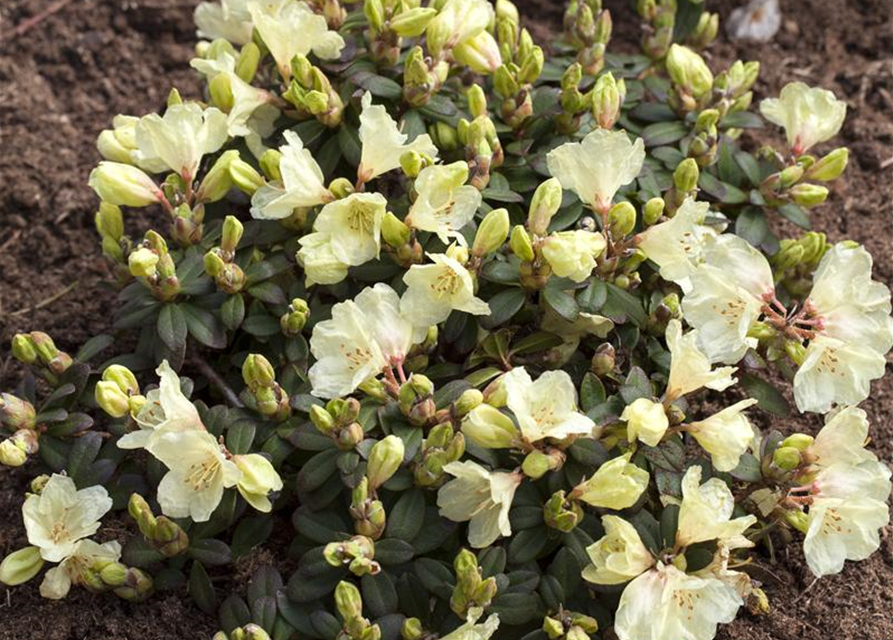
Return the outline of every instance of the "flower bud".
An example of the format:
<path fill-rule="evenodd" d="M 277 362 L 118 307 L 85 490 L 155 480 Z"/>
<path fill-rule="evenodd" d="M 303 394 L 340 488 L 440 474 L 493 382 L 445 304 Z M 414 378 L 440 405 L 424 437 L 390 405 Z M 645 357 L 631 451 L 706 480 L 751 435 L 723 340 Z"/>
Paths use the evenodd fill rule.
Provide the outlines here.
<path fill-rule="evenodd" d="M 536 259 L 530 236 L 523 225 L 516 225 L 512 230 L 510 238 L 510 246 L 514 254 L 523 262 L 532 262 Z"/>
<path fill-rule="evenodd" d="M 337 178 L 331 182 L 328 188 L 330 192 L 334 195 L 336 199 L 343 199 L 354 193 L 354 186 L 350 181 L 345 178 Z"/>
<path fill-rule="evenodd" d="M 116 384 L 123 392 L 129 395 L 139 394 L 140 388 L 135 375 L 127 368 L 121 365 L 112 364 L 103 371 L 102 380 Z"/>
<path fill-rule="evenodd" d="M 601 128 L 611 129 L 620 115 L 621 99 L 615 79 L 611 73 L 607 72 L 601 75 L 596 82 L 592 95 L 592 108 L 593 116 Z"/>
<path fill-rule="evenodd" d="M 369 486 L 373 491 L 387 482 L 402 465 L 405 451 L 403 440 L 396 435 L 389 435 L 374 445 L 370 452 L 367 464 L 366 475 L 369 481 Z"/>
<path fill-rule="evenodd" d="M 129 568 L 123 585 L 113 590 L 118 597 L 131 602 L 141 602 L 147 598 L 152 594 L 154 585 L 151 576 L 139 569 L 135 568 Z"/>
<path fill-rule="evenodd" d="M 335 425 L 334 417 L 324 408 L 318 405 L 312 405 L 309 412 L 309 417 L 316 428 L 321 432 L 328 435 L 331 432 Z"/>
<path fill-rule="evenodd" d="M 532 199 L 528 215 L 527 226 L 530 232 L 539 236 L 545 236 L 548 232 L 548 227 L 552 218 L 560 208 L 563 195 L 561 184 L 556 178 L 551 178 L 539 185 Z"/>
<path fill-rule="evenodd" d="M 196 191 L 196 198 L 198 202 L 210 203 L 219 201 L 225 197 L 233 185 L 229 170 L 230 164 L 239 157 L 239 152 L 235 150 L 230 150 L 223 153 L 205 175 Z"/>
<path fill-rule="evenodd" d="M 622 239 L 631 233 L 635 227 L 637 214 L 633 205 L 627 201 L 622 201 L 612 206 L 608 214 L 608 221 L 610 230 L 614 239 Z"/>
<path fill-rule="evenodd" d="M 250 354 L 243 363 L 242 372 L 243 380 L 248 387 L 253 391 L 262 387 L 271 387 L 275 381 L 275 371 L 272 365 L 263 355 L 257 354 Z"/>
<path fill-rule="evenodd" d="M 512 419 L 498 409 L 488 404 L 481 404 L 466 415 L 461 425 L 462 433 L 473 442 L 482 447 L 490 449 L 509 448 L 513 447 L 520 439 L 520 434 Z"/>
<path fill-rule="evenodd" d="M 36 425 L 36 411 L 34 406 L 29 402 L 11 394 L 3 393 L 0 396 L 0 424 L 10 431 L 17 431 L 23 429 L 34 429 Z"/>
<path fill-rule="evenodd" d="M 253 623 L 250 623 L 243 628 L 245 635 L 245 640 L 271 640 L 270 636 L 263 628 L 258 625 Z"/>
<path fill-rule="evenodd" d="M 803 207 L 808 208 L 819 205 L 825 201 L 829 192 L 827 188 L 822 186 L 806 183 L 802 183 L 794 186 L 788 192 L 793 202 Z"/>
<path fill-rule="evenodd" d="M 383 239 L 391 246 L 395 248 L 401 247 L 407 244 L 411 237 L 411 229 L 393 213 L 388 211 L 382 220 L 381 227 L 381 234 Z"/>
<path fill-rule="evenodd" d="M 279 492 L 283 487 L 283 483 L 278 473 L 269 460 L 261 454 L 254 453 L 245 455 L 235 455 L 232 459 L 242 474 L 237 485 L 238 492 L 257 510 L 265 513 L 270 511 L 272 507 L 268 495 L 272 492 Z"/>
<path fill-rule="evenodd" d="M 844 147 L 840 147 L 827 154 L 809 168 L 804 177 L 809 180 L 816 180 L 825 182 L 834 180 L 840 176 L 846 168 L 848 161 L 849 150 Z"/>
<path fill-rule="evenodd" d="M 474 71 L 483 75 L 493 74 L 503 64 L 498 44 L 493 36 L 488 31 L 483 31 L 462 42 L 453 49 L 453 55 L 456 62 L 469 68 Z"/>
<path fill-rule="evenodd" d="M 591 360 L 590 370 L 597 376 L 603 376 L 613 372 L 615 364 L 615 359 L 616 355 L 614 347 L 609 343 L 602 343 L 596 350 Z"/>
<path fill-rule="evenodd" d="M 798 510 L 786 511 L 784 514 L 785 521 L 795 529 L 805 534 L 809 532 L 809 520 L 808 515 L 801 510 L 797 509 Z"/>
<path fill-rule="evenodd" d="M 294 298 L 289 305 L 287 313 L 280 318 L 280 323 L 283 333 L 288 336 L 296 336 L 300 334 L 305 326 L 310 314 L 310 310 L 308 304 L 302 298 Z"/>
<path fill-rule="evenodd" d="M 102 581 L 107 585 L 114 587 L 120 587 L 125 583 L 127 576 L 128 568 L 124 565 L 118 562 L 113 562 L 103 567 L 99 574 Z"/>
<path fill-rule="evenodd" d="M 561 490 L 554 493 L 545 504 L 543 510 L 544 522 L 550 527 L 565 533 L 572 531 L 580 522 L 584 516 L 582 508 L 576 500 L 568 500 L 564 491 Z"/>
<path fill-rule="evenodd" d="M 474 118 L 486 115 L 487 113 L 487 102 L 485 94 L 481 86 L 477 84 L 473 84 L 468 90 L 466 95 L 469 111 Z"/>
<path fill-rule="evenodd" d="M 119 385 L 114 382 L 108 381 L 99 381 L 96 386 L 94 396 L 97 403 L 106 413 L 115 418 L 121 418 L 130 412 L 130 402 L 128 394 L 121 389 Z"/>
<path fill-rule="evenodd" d="M 165 516 L 159 516 L 150 541 L 157 550 L 163 555 L 168 558 L 173 558 L 186 552 L 189 547 L 189 538 L 185 531 L 177 524 Z"/>
<path fill-rule="evenodd" d="M 801 465 L 801 457 L 800 452 L 797 448 L 788 446 L 779 446 L 773 453 L 773 464 L 782 470 L 789 471 L 795 469 Z"/>
<path fill-rule="evenodd" d="M 814 441 L 813 437 L 807 434 L 799 433 L 795 433 L 783 440 L 779 447 L 788 447 L 793 448 L 801 452 L 806 450 Z"/>
<path fill-rule="evenodd" d="M 156 268 L 160 259 L 159 255 L 147 247 L 140 247 L 129 254 L 128 259 L 128 265 L 130 273 L 135 277 L 141 277 L 152 278 L 156 273 Z"/>
<path fill-rule="evenodd" d="M 157 521 L 149 505 L 140 494 L 132 493 L 128 502 L 128 513 L 136 522 L 141 532 L 145 537 L 150 539 L 154 537 Z"/>
<path fill-rule="evenodd" d="M 116 242 L 121 240 L 124 234 L 124 227 L 123 216 L 121 210 L 118 206 L 105 202 L 101 202 L 99 209 L 95 216 L 95 225 L 98 232 L 103 238 L 107 237 Z"/>
<path fill-rule="evenodd" d="M 244 233 L 244 228 L 241 222 L 235 217 L 230 215 L 225 218 L 222 228 L 222 234 L 220 244 L 221 249 L 228 254 L 233 255 Z"/>
<path fill-rule="evenodd" d="M 37 361 L 38 355 L 33 341 L 29 335 L 23 334 L 16 334 L 13 338 L 11 344 L 12 355 L 20 362 L 27 365 L 32 364 Z"/>
<path fill-rule="evenodd" d="M 338 611 L 343 619 L 347 620 L 362 617 L 362 599 L 359 591 L 356 586 L 351 583 L 344 581 L 340 581 L 335 590 L 335 601 Z"/>
<path fill-rule="evenodd" d="M 264 185 L 264 179 L 256 169 L 240 158 L 236 157 L 229 163 L 229 173 L 234 186 L 249 196 L 254 194 L 260 187 Z"/>
<path fill-rule="evenodd" d="M 0 563 L 0 583 L 10 587 L 19 585 L 28 581 L 39 573 L 44 564 L 39 547 L 29 546 L 9 554 Z"/>
<path fill-rule="evenodd" d="M 444 151 L 453 151 L 459 148 L 461 144 L 456 129 L 447 123 L 441 121 L 437 121 L 429 126 L 428 132 L 431 137 L 438 148 Z"/>
<path fill-rule="evenodd" d="M 0 441 L 0 465 L 15 468 L 20 467 L 27 462 L 27 453 L 20 447 L 16 443 L 12 438 Z"/>
<path fill-rule="evenodd" d="M 421 36 L 438 12 L 434 8 L 426 7 L 415 7 L 404 11 L 391 19 L 388 25 L 398 36 L 406 38 L 413 38 Z"/>
<path fill-rule="evenodd" d="M 701 56 L 688 48 L 674 43 L 670 48 L 666 60 L 667 70 L 673 82 L 695 98 L 699 98 L 709 92 L 712 88 L 714 79 L 711 71 Z"/>
<path fill-rule="evenodd" d="M 779 183 L 782 188 L 787 188 L 797 183 L 803 175 L 804 171 L 803 167 L 799 165 L 793 165 L 786 168 L 779 173 Z"/>
<path fill-rule="evenodd" d="M 161 192 L 152 179 L 139 168 L 129 165 L 115 162 L 101 161 L 98 166 L 91 171 L 88 183 L 102 200 L 112 204 L 122 206 L 143 207 L 161 201 Z"/>
<path fill-rule="evenodd" d="M 695 158 L 686 158 L 676 168 L 673 175 L 674 184 L 677 192 L 681 194 L 693 192 L 697 187 L 699 176 L 699 169 Z"/>
<path fill-rule="evenodd" d="M 481 257 L 497 251 L 503 244 L 508 236 L 510 223 L 508 211 L 503 208 L 491 210 L 481 222 L 478 228 L 472 248 L 472 252 L 476 257 Z"/>
<path fill-rule="evenodd" d="M 226 268 L 227 264 L 219 254 L 217 250 L 211 250 L 205 254 L 203 261 L 204 265 L 204 269 L 207 274 L 216 280 L 221 278 Z"/>
<path fill-rule="evenodd" d="M 665 202 L 661 197 L 656 197 L 648 200 L 645 204 L 643 210 L 643 223 L 645 227 L 651 226 L 657 222 L 663 214 L 665 206 Z"/>
<path fill-rule="evenodd" d="M 406 618 L 403 623 L 401 630 L 401 636 L 402 640 L 421 640 L 426 636 L 424 628 L 421 622 L 418 618 Z"/>

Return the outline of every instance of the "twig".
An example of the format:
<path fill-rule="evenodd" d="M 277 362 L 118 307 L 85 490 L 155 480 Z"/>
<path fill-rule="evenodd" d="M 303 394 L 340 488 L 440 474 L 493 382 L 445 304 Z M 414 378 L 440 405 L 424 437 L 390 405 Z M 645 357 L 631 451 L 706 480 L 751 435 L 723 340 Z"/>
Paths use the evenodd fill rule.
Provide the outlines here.
<path fill-rule="evenodd" d="M 22 230 L 18 229 L 11 235 L 7 241 L 0 245 L 0 253 L 2 253 L 12 244 L 18 239 L 22 232 Z"/>
<path fill-rule="evenodd" d="M 208 380 L 222 394 L 229 404 L 237 408 L 244 408 L 244 404 L 239 397 L 234 391 L 223 379 L 204 359 L 199 356 L 193 356 L 192 361 L 200 371 Z"/>
<path fill-rule="evenodd" d="M 16 316 L 39 310 L 49 305 L 63 297 L 77 287 L 78 282 L 73 282 L 62 290 L 30 307 L 24 308 L 10 313 L 9 316 Z"/>
<path fill-rule="evenodd" d="M 883 161 L 880 165 L 880 169 L 885 169 L 892 165 L 893 165 L 893 157 L 890 157 Z"/>
<path fill-rule="evenodd" d="M 38 24 L 61 10 L 74 0 L 57 0 L 43 11 L 32 17 L 24 21 L 13 29 L 12 34 L 10 39 L 14 39 L 24 34 Z"/>

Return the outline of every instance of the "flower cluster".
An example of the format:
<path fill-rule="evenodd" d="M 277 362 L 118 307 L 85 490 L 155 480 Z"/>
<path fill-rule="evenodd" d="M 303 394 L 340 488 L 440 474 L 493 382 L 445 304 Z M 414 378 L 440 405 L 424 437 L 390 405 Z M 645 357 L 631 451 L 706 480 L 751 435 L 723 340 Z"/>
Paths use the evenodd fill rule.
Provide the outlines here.
<path fill-rule="evenodd" d="M 841 128 L 846 106 L 827 91 L 793 83 L 759 105 L 764 119 L 785 129 L 787 146 L 749 154 L 737 141 L 764 121 L 750 110 L 759 64 L 742 61 L 714 70 L 698 52 L 716 38 L 719 17 L 690 2 L 677 23 L 676 2 L 638 3 L 646 28 L 643 56 L 606 56 L 613 18 L 598 0 L 573 0 L 547 60 L 509 0 L 224 0 L 201 3 L 194 14 L 200 43 L 191 64 L 206 86 L 191 99 L 172 89 L 162 114 L 119 115 L 96 142 L 103 159 L 88 180 L 101 201 L 95 220 L 103 254 L 120 289 L 112 336 L 98 336 L 70 356 L 40 331 L 15 336 L 11 352 L 28 370 L 19 389 L 0 395 L 0 463 L 38 473 L 21 511 L 29 547 L 11 550 L 0 566 L 0 582 L 26 583 L 50 563 L 40 593 L 60 599 L 75 585 L 138 602 L 158 589 L 181 589 L 223 626 L 214 639 L 458 640 L 545 636 L 552 640 L 586 640 L 607 629 L 621 640 L 708 640 L 743 609 L 766 612 L 770 600 L 750 574 L 749 558 L 801 539 L 809 569 L 820 577 L 877 551 L 888 516 L 891 470 L 870 451 L 868 415 L 858 407 L 883 372 L 893 338 L 890 291 L 872 276 L 872 258 L 862 246 L 814 232 L 778 239 L 768 218 L 778 214 L 804 227 L 847 165 L 846 148 L 810 155 Z M 248 587 L 217 599 L 233 572 L 232 562 L 264 544 L 275 561 L 256 569 Z M 770 420 L 791 410 L 783 393 L 789 386 L 805 423 L 823 413 L 825 426 L 799 434 Z M 131 239 L 126 229 L 152 227 L 155 209 L 170 223 Z"/>

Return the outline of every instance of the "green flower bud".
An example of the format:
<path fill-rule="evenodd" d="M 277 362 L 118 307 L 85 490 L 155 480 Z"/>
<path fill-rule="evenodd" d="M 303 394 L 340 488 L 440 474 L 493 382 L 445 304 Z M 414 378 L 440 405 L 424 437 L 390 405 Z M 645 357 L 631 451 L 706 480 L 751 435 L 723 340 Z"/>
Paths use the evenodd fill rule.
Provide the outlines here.
<path fill-rule="evenodd" d="M 807 514 L 800 510 L 794 510 L 792 511 L 785 511 L 784 516 L 785 520 L 790 526 L 804 534 L 808 533 L 809 527 L 809 520 Z"/>
<path fill-rule="evenodd" d="M 520 440 L 520 433 L 513 420 L 498 409 L 488 404 L 480 404 L 465 417 L 461 426 L 463 434 L 478 446 L 491 449 L 510 448 L 516 445 Z"/>
<path fill-rule="evenodd" d="M 369 481 L 369 486 L 373 491 L 388 481 L 402 465 L 405 452 L 403 440 L 396 435 L 389 435 L 375 444 L 371 449 L 367 463 L 366 476 Z"/>
<path fill-rule="evenodd" d="M 804 451 L 813 444 L 814 438 L 807 434 L 799 433 L 795 433 L 783 440 L 779 447 L 784 448 L 793 448 L 801 452 Z"/>
<path fill-rule="evenodd" d="M 543 50 L 538 46 L 534 46 L 531 50 L 525 57 L 518 75 L 518 81 L 526 85 L 531 85 L 539 78 L 542 73 L 545 61 Z M 521 34 L 527 34 L 526 29 Z"/>
<path fill-rule="evenodd" d="M 248 195 L 253 195 L 260 187 L 264 185 L 264 179 L 256 169 L 240 158 L 235 158 L 230 162 L 229 169 L 229 173 L 234 186 Z"/>
<path fill-rule="evenodd" d="M 344 581 L 340 581 L 335 590 L 335 601 L 337 609 L 341 616 L 346 620 L 362 617 L 362 598 L 359 591 L 356 586 L 351 583 Z"/>
<path fill-rule="evenodd" d="M 601 377 L 610 373 L 614 370 L 616 354 L 614 347 L 609 343 L 602 343 L 596 350 L 592 358 L 590 367 L 592 372 L 596 375 Z"/>
<path fill-rule="evenodd" d="M 379 32 L 384 28 L 385 20 L 385 12 L 382 0 L 368 0 L 364 2 L 363 10 L 370 26 L 374 31 Z"/>
<path fill-rule="evenodd" d="M 254 78 L 261 58 L 261 52 L 259 47 L 254 42 L 249 42 L 242 47 L 236 62 L 235 71 L 237 76 L 245 82 L 250 84 Z"/>
<path fill-rule="evenodd" d="M 335 421 L 331 414 L 322 407 L 318 405 L 312 405 L 309 412 L 309 416 L 312 422 L 320 432 L 329 435 L 335 426 Z"/>
<path fill-rule="evenodd" d="M 287 313 L 282 316 L 280 320 L 281 327 L 284 334 L 290 336 L 296 336 L 300 334 L 306 324 L 310 314 L 310 310 L 308 304 L 302 298 L 294 298 L 289 305 Z"/>
<path fill-rule="evenodd" d="M 230 215 L 225 218 L 222 228 L 222 234 L 220 244 L 222 250 L 230 255 L 234 254 L 244 232 L 244 225 L 235 217 Z"/>
<path fill-rule="evenodd" d="M 115 382 L 105 381 L 99 381 L 96 386 L 94 396 L 97 403 L 106 413 L 115 418 L 120 418 L 126 415 L 130 412 L 130 402 L 128 394 L 121 389 Z"/>
<path fill-rule="evenodd" d="M 272 365 L 263 355 L 257 354 L 250 354 L 243 363 L 242 370 L 243 379 L 246 385 L 253 391 L 259 388 L 270 387 L 275 383 L 275 371 Z"/>
<path fill-rule="evenodd" d="M 119 587 L 123 585 L 127 577 L 128 568 L 124 565 L 118 562 L 114 562 L 105 566 L 100 572 L 100 577 L 105 584 L 114 587 Z"/>
<path fill-rule="evenodd" d="M 676 168 L 673 175 L 674 184 L 677 192 L 681 194 L 688 193 L 696 191 L 699 177 L 699 169 L 697 163 L 694 158 L 685 158 Z"/>
<path fill-rule="evenodd" d="M 548 232 L 549 223 L 561 206 L 563 192 L 560 182 L 555 178 L 550 178 L 539 185 L 532 198 L 528 214 L 527 226 L 531 233 L 540 236 L 545 236 Z"/>
<path fill-rule="evenodd" d="M 568 500 L 563 490 L 554 493 L 549 499 L 544 506 L 544 520 L 549 527 L 553 528 L 566 533 L 574 529 L 584 517 L 584 513 L 578 502 L 574 500 Z"/>
<path fill-rule="evenodd" d="M 111 204 L 121 206 L 144 207 L 161 201 L 162 193 L 151 177 L 137 167 L 121 163 L 102 161 L 90 174 L 88 183 L 102 200 Z"/>
<path fill-rule="evenodd" d="M 156 273 L 156 268 L 160 258 L 158 254 L 146 247 L 141 247 L 130 253 L 128 257 L 128 265 L 130 273 L 135 277 L 141 277 L 152 278 Z"/>
<path fill-rule="evenodd" d="M 720 118 L 720 112 L 716 109 L 705 109 L 699 113 L 695 125 L 695 129 L 697 133 L 705 132 L 715 136 L 716 133 L 716 126 Z"/>
<path fill-rule="evenodd" d="M 783 470 L 788 471 L 795 469 L 801 465 L 801 457 L 800 452 L 796 447 L 780 446 L 773 453 L 773 463 L 779 468 Z"/>
<path fill-rule="evenodd" d="M 607 72 L 599 76 L 592 93 L 592 113 L 600 128 L 611 129 L 619 116 L 622 102 L 616 81 L 611 73 Z"/>
<path fill-rule="evenodd" d="M 804 173 L 803 167 L 798 165 L 794 165 L 785 168 L 779 175 L 779 182 L 782 188 L 786 188 L 790 187 L 798 182 Z"/>
<path fill-rule="evenodd" d="M 804 177 L 809 180 L 816 180 L 824 182 L 835 180 L 843 173 L 847 166 L 849 153 L 848 149 L 844 147 L 840 147 L 830 152 L 809 168 Z"/>
<path fill-rule="evenodd" d="M 476 84 L 469 88 L 466 95 L 470 112 L 474 118 L 487 115 L 487 102 L 485 94 L 482 87 Z"/>
<path fill-rule="evenodd" d="M 804 183 L 800 183 L 791 188 L 788 193 L 794 203 L 806 208 L 810 208 L 819 205 L 825 201 L 829 192 L 827 188 L 819 185 Z"/>
<path fill-rule="evenodd" d="M 389 21 L 389 26 L 398 36 L 408 38 L 414 38 L 422 35 L 430 23 L 437 14 L 437 11 L 433 8 L 415 7 L 402 12 Z"/>
<path fill-rule="evenodd" d="M 156 519 L 149 505 L 141 495 L 135 493 L 130 496 L 128 504 L 128 512 L 136 522 L 141 532 L 146 538 L 150 539 L 154 537 L 157 523 Z"/>
<path fill-rule="evenodd" d="M 271 181 L 281 181 L 282 177 L 280 169 L 280 164 L 282 157 L 282 153 L 275 149 L 269 149 L 264 152 L 259 161 L 260 168 L 264 175 Z"/>
<path fill-rule="evenodd" d="M 8 554 L 0 564 L 0 583 L 10 587 L 19 585 L 28 581 L 38 574 L 43 566 L 44 562 L 38 547 L 30 546 Z"/>
<path fill-rule="evenodd" d="M 511 69 L 505 64 L 498 68 L 494 75 L 494 86 L 498 94 L 504 98 L 509 98 L 519 93 L 521 88 L 519 83 Z"/>
<path fill-rule="evenodd" d="M 124 583 L 121 587 L 114 589 L 114 593 L 119 597 L 130 602 L 142 602 L 152 594 L 154 585 L 151 576 L 139 569 L 135 568 L 129 568 Z"/>
<path fill-rule="evenodd" d="M 482 392 L 476 389 L 466 389 L 454 403 L 456 414 L 461 417 L 465 416 L 483 402 L 483 396 Z"/>
<path fill-rule="evenodd" d="M 421 640 L 425 635 L 425 631 L 420 620 L 417 618 L 406 618 L 403 623 L 401 630 L 401 636 L 403 640 Z"/>
<path fill-rule="evenodd" d="M 263 628 L 258 625 L 253 623 L 250 623 L 243 628 L 245 632 L 245 640 L 271 640 L 270 636 Z"/>
<path fill-rule="evenodd" d="M 550 471 L 552 465 L 550 457 L 540 450 L 534 450 L 526 456 L 522 464 L 522 470 L 526 476 L 532 479 L 537 480 Z"/>
<path fill-rule="evenodd" d="M 11 344 L 12 355 L 20 362 L 27 365 L 35 363 L 38 359 L 38 355 L 33 341 L 29 335 L 23 334 L 16 334 L 13 338 Z"/>
<path fill-rule="evenodd" d="M 102 380 L 116 384 L 123 392 L 129 395 L 139 394 L 140 388 L 137 380 L 134 374 L 127 368 L 121 365 L 112 364 L 103 371 Z"/>
<path fill-rule="evenodd" d="M 709 92 L 712 88 L 714 79 L 711 71 L 701 56 L 688 48 L 674 43 L 670 48 L 666 60 L 667 70 L 673 82 L 695 98 L 699 98 Z"/>
<path fill-rule="evenodd" d="M 497 19 L 503 19 L 508 20 L 516 24 L 520 24 L 520 19 L 517 7 L 509 0 L 497 0 L 495 4 L 495 10 Z"/>
<path fill-rule="evenodd" d="M 624 201 L 613 205 L 608 214 L 608 220 L 609 226 L 612 236 L 616 239 L 620 239 L 625 237 L 631 233 L 635 227 L 637 214 L 633 205 L 629 201 Z"/>
<path fill-rule="evenodd" d="M 510 246 L 514 254 L 523 262 L 534 262 L 535 255 L 530 236 L 522 225 L 516 225 L 512 230 L 510 238 Z"/>
<path fill-rule="evenodd" d="M 472 253 L 478 257 L 482 257 L 500 249 L 508 236 L 510 223 L 508 211 L 503 208 L 491 210 L 481 222 L 478 228 L 472 248 Z"/>
<path fill-rule="evenodd" d="M 121 209 L 117 206 L 106 202 L 102 202 L 95 216 L 95 223 L 97 231 L 103 238 L 107 237 L 117 242 L 121 240 L 124 234 L 124 224 Z"/>
<path fill-rule="evenodd" d="M 565 631 L 563 623 L 559 620 L 546 616 L 541 630 L 552 640 L 558 640 L 565 635 Z"/>
<path fill-rule="evenodd" d="M 447 123 L 438 120 L 429 126 L 428 132 L 437 147 L 444 151 L 453 151 L 457 149 L 461 146 L 457 130 Z"/>
<path fill-rule="evenodd" d="M 198 202 L 210 203 L 219 201 L 225 197 L 233 185 L 229 169 L 232 162 L 239 158 L 239 152 L 235 150 L 229 150 L 222 154 L 206 174 L 200 184 L 196 193 L 196 198 Z"/>
<path fill-rule="evenodd" d="M 227 265 L 216 250 L 211 250 L 205 254 L 203 261 L 204 263 L 204 269 L 207 274 L 216 280 L 221 277 Z"/>
<path fill-rule="evenodd" d="M 657 222 L 663 214 L 665 206 L 665 202 L 661 197 L 656 197 L 648 200 L 645 204 L 643 210 L 643 223 L 645 227 L 651 226 Z"/>
<path fill-rule="evenodd" d="M 216 107 L 225 113 L 229 113 L 233 109 L 235 102 L 232 87 L 232 81 L 229 75 L 225 73 L 219 73 L 210 80 L 208 86 L 212 105 Z"/>
<path fill-rule="evenodd" d="M 334 195 L 336 199 L 343 199 L 354 193 L 354 186 L 350 181 L 345 178 L 337 178 L 331 182 L 329 186 L 329 191 Z"/>
<path fill-rule="evenodd" d="M 27 461 L 27 453 L 11 439 L 7 439 L 0 442 L 0 465 L 6 466 L 12 468 L 17 468 L 23 466 Z"/>

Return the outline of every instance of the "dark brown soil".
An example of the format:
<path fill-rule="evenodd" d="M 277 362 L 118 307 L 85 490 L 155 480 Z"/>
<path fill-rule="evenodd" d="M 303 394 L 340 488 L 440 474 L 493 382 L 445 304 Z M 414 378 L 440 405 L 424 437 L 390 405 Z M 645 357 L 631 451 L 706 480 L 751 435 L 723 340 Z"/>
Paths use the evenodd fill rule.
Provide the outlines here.
<path fill-rule="evenodd" d="M 98 159 L 94 146 L 95 137 L 118 112 L 139 114 L 160 108 L 171 85 L 194 97 L 199 89 L 188 65 L 194 39 L 191 12 L 196 0 L 76 0 L 15 38 L 12 29 L 56 3 L 52 0 L 4 0 L 0 9 L 0 223 L 0 389 L 14 386 L 18 372 L 8 355 L 8 340 L 15 331 L 40 329 L 51 333 L 61 348 L 73 350 L 88 337 L 108 329 L 114 293 L 104 283 L 105 271 L 92 221 L 96 200 L 86 185 L 87 174 Z M 876 259 L 876 278 L 893 284 L 893 83 L 893 41 L 890 0 L 800 0 L 782 3 L 787 12 L 782 30 L 770 44 L 719 44 L 710 51 L 718 66 L 740 57 L 763 63 L 756 98 L 775 94 L 786 81 L 797 80 L 823 85 L 848 101 L 850 111 L 839 143 L 851 147 L 851 165 L 829 202 L 812 214 L 814 226 L 836 240 L 849 237 L 866 245 Z M 886 528 L 880 553 L 814 584 L 796 544 L 781 552 L 775 565 L 764 564 L 763 578 L 773 603 L 772 613 L 758 618 L 746 614 L 720 632 L 725 640 L 891 640 L 893 631 L 893 530 Z M 77 590 L 61 604 L 40 599 L 34 584 L 0 593 L 0 639 L 95 640 L 210 638 L 216 623 L 179 596 L 158 597 L 140 607 Z M 25 544 L 18 513 L 29 469 L 18 472 L 0 471 L 0 556 Z M 876 450 L 886 460 L 893 460 L 893 375 L 876 384 L 864 406 L 872 418 Z M 613 51 L 634 51 L 641 33 L 629 0 L 606 1 L 614 17 Z M 563 2 L 552 0 L 517 0 L 541 41 L 560 25 Z M 818 418 L 792 417 L 783 428 L 815 431 L 820 426 Z M 708 6 L 725 16 L 737 2 L 710 2 Z M 147 221 L 127 220 L 131 229 L 143 228 Z M 46 302 L 73 285 L 60 299 Z"/>

